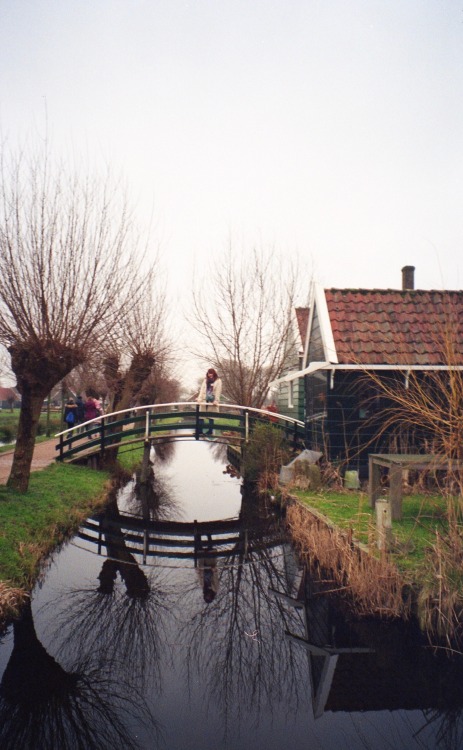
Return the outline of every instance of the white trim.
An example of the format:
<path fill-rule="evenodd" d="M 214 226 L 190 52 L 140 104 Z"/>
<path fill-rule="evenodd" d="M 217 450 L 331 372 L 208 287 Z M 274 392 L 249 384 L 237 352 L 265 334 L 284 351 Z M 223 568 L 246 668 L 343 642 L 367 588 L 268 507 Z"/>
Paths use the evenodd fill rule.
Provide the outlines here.
<path fill-rule="evenodd" d="M 289 409 L 293 409 L 294 407 L 294 380 L 290 380 L 289 382 L 288 380 L 288 404 L 287 404 Z"/>
<path fill-rule="evenodd" d="M 324 351 L 325 359 L 330 362 L 337 364 L 338 362 L 338 358 L 334 341 L 327 305 L 325 291 L 319 284 L 315 284 L 315 302 L 314 307 L 317 307 L 320 326 L 320 329 Z"/>
<path fill-rule="evenodd" d="M 309 314 L 307 328 L 304 342 L 303 365 L 307 365 L 306 364 L 308 357 L 309 346 L 310 338 L 310 334 L 312 327 L 313 318 L 314 310 L 314 292 L 315 282 L 312 283 L 310 287 L 309 298 Z"/>
<path fill-rule="evenodd" d="M 363 365 L 351 364 L 334 364 L 330 362 L 311 362 L 309 366 L 301 370 L 289 373 L 283 377 L 273 381 L 272 386 L 285 382 L 309 375 L 319 370 L 346 370 L 369 371 L 373 370 L 386 371 L 403 371 L 407 372 L 416 371 L 463 371 L 463 365 L 399 365 L 377 364 L 367 364 Z"/>
<path fill-rule="evenodd" d="M 303 346 L 302 338 L 300 332 L 299 325 L 297 317 L 296 309 L 307 309 L 299 306 L 299 308 L 293 307 L 293 316 L 292 314 L 293 322 L 292 324 L 293 326 L 294 344 L 297 349 L 298 357 Z"/>
<path fill-rule="evenodd" d="M 301 370 L 291 372 L 282 377 L 277 379 L 270 384 L 270 387 L 286 382 L 288 382 L 310 374 L 320 369 L 326 369 L 332 366 L 329 362 L 312 362 L 309 366 Z"/>

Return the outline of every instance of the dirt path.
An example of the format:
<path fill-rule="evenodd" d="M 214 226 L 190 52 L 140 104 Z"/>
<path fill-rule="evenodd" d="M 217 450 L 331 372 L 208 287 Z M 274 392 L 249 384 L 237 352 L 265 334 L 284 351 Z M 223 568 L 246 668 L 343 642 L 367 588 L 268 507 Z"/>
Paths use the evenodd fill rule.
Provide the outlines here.
<path fill-rule="evenodd" d="M 31 470 L 36 471 L 42 469 L 52 463 L 56 459 L 57 451 L 55 450 L 56 440 L 52 439 L 43 442 L 37 443 L 34 450 Z M 5 484 L 9 476 L 13 455 L 13 450 L 0 454 L 0 484 Z"/>

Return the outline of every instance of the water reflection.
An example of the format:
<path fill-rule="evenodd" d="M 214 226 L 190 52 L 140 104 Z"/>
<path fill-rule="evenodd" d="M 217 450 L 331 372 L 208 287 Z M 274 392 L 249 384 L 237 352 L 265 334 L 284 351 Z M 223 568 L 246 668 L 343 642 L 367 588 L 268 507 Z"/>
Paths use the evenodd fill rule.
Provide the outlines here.
<path fill-rule="evenodd" d="M 223 454 L 201 491 L 202 520 L 197 521 L 198 501 L 193 489 L 192 464 L 157 460 L 120 492 L 112 495 L 104 511 L 88 521 L 70 546 L 59 554 L 42 589 L 35 590 L 33 604 L 14 627 L 14 643 L 0 686 L 0 747 L 5 748 L 146 748 L 278 750 L 283 747 L 332 749 L 383 748 L 459 748 L 462 742 L 463 670 L 461 662 L 438 656 L 424 647 L 409 624 L 356 618 L 345 597 L 330 594 L 332 584 L 299 565 L 279 515 L 256 498 L 240 492 L 239 482 L 223 474 Z M 198 472 L 202 468 L 192 445 L 181 456 L 192 456 Z M 199 446 L 206 460 L 217 446 Z M 178 475 L 186 471 L 183 491 Z M 40 627 L 38 639 L 31 613 Z"/>
<path fill-rule="evenodd" d="M 127 716 L 132 722 L 134 716 L 151 733 L 156 734 L 157 728 L 136 683 L 121 671 L 115 676 L 106 664 L 93 663 L 89 655 L 82 654 L 74 661 L 68 659 L 66 669 L 49 654 L 38 639 L 35 631 L 30 604 L 25 607 L 21 619 L 14 624 L 14 646 L 0 684 L 0 745 L 3 750 L 17 750 L 21 748 L 39 748 L 43 750 L 54 750 L 58 748 L 78 748 L 84 750 L 111 748 L 123 749 L 137 747 L 126 725 Z"/>
<path fill-rule="evenodd" d="M 93 653 L 101 665 L 116 665 L 129 673 L 135 669 L 140 681 L 139 687 L 144 688 L 146 672 L 160 687 L 160 655 L 166 635 L 166 618 L 174 591 L 174 585 L 168 571 L 161 568 L 144 569 L 127 546 L 121 525 L 122 521 L 117 502 L 117 496 L 113 493 L 104 511 L 96 516 L 105 542 L 107 557 L 103 558 L 100 571 L 94 585 L 66 592 L 67 607 L 54 617 L 58 632 L 67 634 L 62 640 L 59 653 Z"/>

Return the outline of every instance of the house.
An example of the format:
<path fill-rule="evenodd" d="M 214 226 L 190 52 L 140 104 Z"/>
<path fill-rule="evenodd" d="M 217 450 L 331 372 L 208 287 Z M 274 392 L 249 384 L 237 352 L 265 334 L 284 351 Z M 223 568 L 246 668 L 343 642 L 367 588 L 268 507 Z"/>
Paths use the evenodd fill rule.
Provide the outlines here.
<path fill-rule="evenodd" d="M 21 404 L 21 397 L 19 393 L 16 388 L 8 387 L 0 387 L 0 407 L 3 409 L 8 409 L 19 408 Z"/>
<path fill-rule="evenodd" d="M 285 359 L 285 365 L 282 375 L 286 375 L 301 370 L 303 365 L 304 348 L 308 325 L 309 307 L 299 307 L 294 310 L 293 326 L 287 345 L 287 351 Z M 304 421 L 305 415 L 305 394 L 303 377 L 298 377 L 288 380 L 283 379 L 279 385 L 276 400 L 277 411 L 281 414 Z"/>
<path fill-rule="evenodd" d="M 377 440 L 379 422 L 392 406 L 375 386 L 378 379 L 383 383 L 400 375 L 406 389 L 412 372 L 419 378 L 430 378 L 428 372 L 463 368 L 463 291 L 414 290 L 414 266 L 405 266 L 402 270 L 402 288 L 398 290 L 388 289 L 324 289 L 314 284 L 302 367 L 278 379 L 280 390 L 285 384 L 289 393 L 291 381 L 305 380 L 305 415 L 308 447 L 322 451 L 327 458 L 364 471 L 368 453 L 388 452 L 390 448 L 387 429 Z M 418 451 L 424 436 L 414 435 L 408 439 L 415 443 L 393 447 L 396 452 Z"/>

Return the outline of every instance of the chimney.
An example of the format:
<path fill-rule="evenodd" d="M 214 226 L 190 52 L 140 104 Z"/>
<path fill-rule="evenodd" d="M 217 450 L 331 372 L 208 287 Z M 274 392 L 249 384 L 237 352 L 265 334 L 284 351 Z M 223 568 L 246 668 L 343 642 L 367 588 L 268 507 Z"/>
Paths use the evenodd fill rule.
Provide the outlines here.
<path fill-rule="evenodd" d="M 414 290 L 414 276 L 415 266 L 405 266 L 401 269 L 402 271 L 402 290 Z"/>

